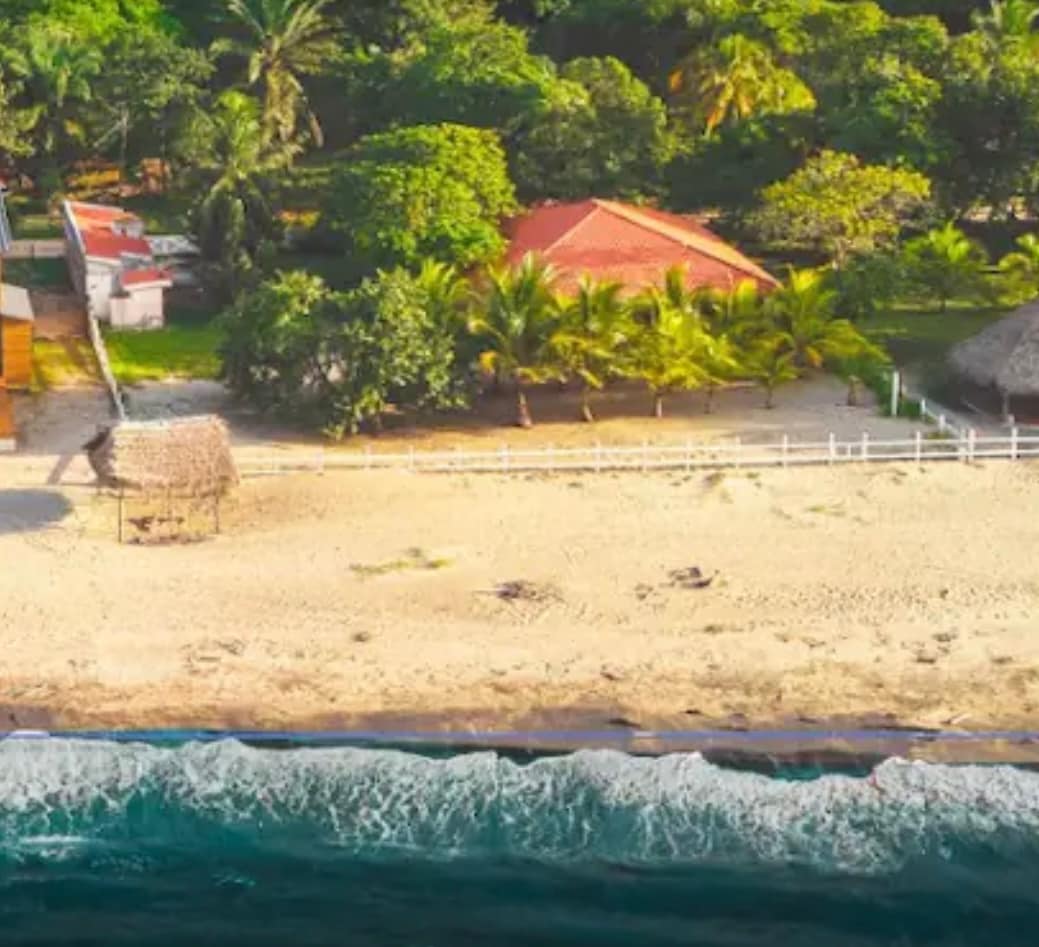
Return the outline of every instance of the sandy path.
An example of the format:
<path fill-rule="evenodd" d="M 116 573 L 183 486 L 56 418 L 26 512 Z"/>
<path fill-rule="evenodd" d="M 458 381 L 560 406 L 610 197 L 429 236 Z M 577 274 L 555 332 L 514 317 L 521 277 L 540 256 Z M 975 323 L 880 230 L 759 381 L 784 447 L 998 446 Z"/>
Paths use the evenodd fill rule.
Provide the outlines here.
<path fill-rule="evenodd" d="M 1039 516 L 1039 466 L 995 464 L 979 467 L 823 469 L 716 475 L 605 476 L 568 479 L 345 474 L 247 483 L 225 517 L 229 532 L 215 541 L 187 547 L 144 548 L 113 543 L 114 510 L 87 491 L 73 491 L 67 515 L 53 500 L 0 494 L 0 701 L 13 725 L 153 725 L 332 726 L 456 710 L 455 719 L 487 726 L 567 708 L 580 720 L 627 719 L 643 726 L 691 727 L 718 720 L 737 724 L 887 714 L 915 724 L 974 727 L 1032 725 L 1039 719 Z M 508 603 L 484 592 L 502 580 L 526 579 L 558 590 L 548 601 Z M 690 591 L 672 585 L 669 572 L 694 565 L 720 576 L 708 590 Z M 421 549 L 439 568 L 390 567 L 382 576 L 356 570 L 406 559 L 408 549 Z"/>

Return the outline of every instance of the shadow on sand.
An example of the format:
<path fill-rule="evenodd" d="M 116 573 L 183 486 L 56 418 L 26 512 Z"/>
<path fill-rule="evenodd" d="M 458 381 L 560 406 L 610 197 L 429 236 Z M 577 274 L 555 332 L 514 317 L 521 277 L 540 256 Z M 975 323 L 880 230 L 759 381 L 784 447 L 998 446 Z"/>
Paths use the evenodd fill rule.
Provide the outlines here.
<path fill-rule="evenodd" d="M 60 522 L 72 512 L 72 505 L 65 497 L 58 493 L 48 491 L 31 489 L 5 490 L 0 489 L 0 535 L 12 534 L 35 531 Z"/>

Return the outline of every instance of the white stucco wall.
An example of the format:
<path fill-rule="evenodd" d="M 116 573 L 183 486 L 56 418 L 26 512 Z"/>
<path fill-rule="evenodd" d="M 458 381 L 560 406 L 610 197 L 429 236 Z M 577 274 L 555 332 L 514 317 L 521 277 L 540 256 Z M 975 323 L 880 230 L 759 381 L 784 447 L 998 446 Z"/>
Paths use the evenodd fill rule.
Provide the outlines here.
<path fill-rule="evenodd" d="M 164 324 L 164 291 L 161 287 L 149 288 L 133 289 L 130 293 L 112 296 L 110 306 L 110 321 L 113 328 L 138 329 L 146 329 L 161 328 Z"/>

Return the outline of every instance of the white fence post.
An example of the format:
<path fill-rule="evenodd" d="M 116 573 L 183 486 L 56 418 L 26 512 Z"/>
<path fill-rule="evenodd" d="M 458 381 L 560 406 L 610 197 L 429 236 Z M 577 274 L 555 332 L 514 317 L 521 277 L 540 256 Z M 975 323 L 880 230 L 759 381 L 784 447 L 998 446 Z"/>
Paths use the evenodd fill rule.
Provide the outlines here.
<path fill-rule="evenodd" d="M 789 442 L 789 436 L 784 433 L 782 440 L 782 456 L 781 461 L 784 468 L 788 466 Z"/>
<path fill-rule="evenodd" d="M 1019 431 L 1016 425 L 1011 430 L 1011 444 L 1010 455 L 1012 460 L 1016 460 L 1019 459 Z"/>
<path fill-rule="evenodd" d="M 920 417 L 926 420 L 928 417 L 928 408 L 926 398 L 922 397 L 919 400 L 919 405 Z"/>
<path fill-rule="evenodd" d="M 891 417 L 898 417 L 901 391 L 901 376 L 898 370 L 892 371 L 891 388 Z"/>
<path fill-rule="evenodd" d="M 869 436 L 868 432 L 863 432 L 861 446 L 861 457 L 864 462 L 869 460 Z"/>
<path fill-rule="evenodd" d="M 922 461 L 922 446 L 923 436 L 921 431 L 917 430 L 915 433 L 915 441 L 914 445 L 915 453 L 915 461 L 917 465 L 920 465 Z"/>
<path fill-rule="evenodd" d="M 828 463 L 832 465 L 835 461 L 837 455 L 836 438 L 835 434 L 831 432 L 828 438 Z"/>
<path fill-rule="evenodd" d="M 946 434 L 947 427 L 947 423 L 946 418 L 944 414 L 940 414 L 938 417 L 938 425 L 939 433 Z"/>
<path fill-rule="evenodd" d="M 972 427 L 968 433 L 968 441 L 969 459 L 972 463 L 975 459 L 976 453 L 976 432 Z"/>

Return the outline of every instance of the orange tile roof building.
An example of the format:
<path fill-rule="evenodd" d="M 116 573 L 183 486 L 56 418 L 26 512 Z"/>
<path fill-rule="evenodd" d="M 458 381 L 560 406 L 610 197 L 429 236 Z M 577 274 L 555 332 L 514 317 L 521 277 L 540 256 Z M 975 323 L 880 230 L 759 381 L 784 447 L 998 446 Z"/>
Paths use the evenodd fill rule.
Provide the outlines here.
<path fill-rule="evenodd" d="M 559 271 L 558 287 L 563 293 L 574 291 L 582 277 L 620 282 L 630 294 L 661 283 L 666 271 L 676 266 L 684 268 L 688 286 L 728 289 L 750 280 L 764 292 L 775 288 L 779 283 L 769 273 L 695 220 L 684 216 L 606 200 L 591 199 L 579 203 L 544 204 L 506 223 L 505 232 L 510 241 L 505 261 L 513 266 L 532 253 Z"/>
<path fill-rule="evenodd" d="M 156 265 L 151 245 L 144 235 L 144 226 L 140 218 L 117 207 L 66 201 L 63 208 L 67 250 L 66 256 L 72 281 L 93 316 L 108 322 L 115 327 L 144 329 L 161 327 L 165 322 L 164 291 L 173 285 L 170 273 Z"/>

